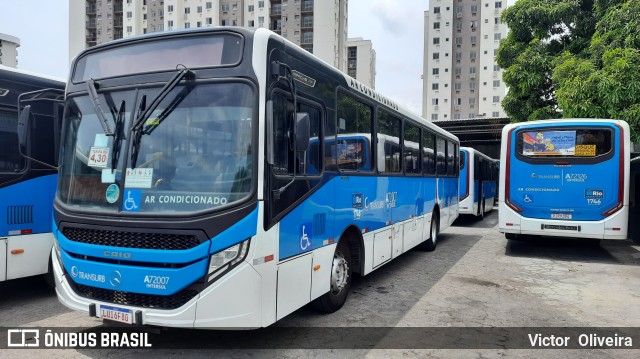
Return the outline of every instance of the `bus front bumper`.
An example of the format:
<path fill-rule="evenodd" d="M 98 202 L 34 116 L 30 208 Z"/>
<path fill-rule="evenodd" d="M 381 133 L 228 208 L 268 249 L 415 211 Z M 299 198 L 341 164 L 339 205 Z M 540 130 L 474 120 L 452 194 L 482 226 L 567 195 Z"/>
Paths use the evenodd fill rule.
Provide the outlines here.
<path fill-rule="evenodd" d="M 85 312 L 89 314 L 91 306 L 95 305 L 96 317 L 100 316 L 100 305 L 109 306 L 132 311 L 134 325 L 148 325 L 169 327 L 221 329 L 228 328 L 255 328 L 262 327 L 260 307 L 260 276 L 249 264 L 243 263 L 205 289 L 179 308 L 173 309 L 159 309 L 138 307 L 111 303 L 83 297 L 75 293 L 69 278 L 65 274 L 53 248 L 53 268 L 56 284 L 57 297 L 60 303 L 73 310 Z"/>

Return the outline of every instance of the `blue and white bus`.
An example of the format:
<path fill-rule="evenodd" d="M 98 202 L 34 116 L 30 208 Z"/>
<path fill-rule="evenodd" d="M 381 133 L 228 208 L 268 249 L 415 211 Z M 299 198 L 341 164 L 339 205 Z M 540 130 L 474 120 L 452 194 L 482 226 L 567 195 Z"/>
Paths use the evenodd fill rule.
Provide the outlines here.
<path fill-rule="evenodd" d="M 439 231 L 448 227 L 458 215 L 458 139 L 314 57 L 310 53 L 270 31 L 223 27 L 148 34 L 93 47 L 80 54 L 72 65 L 67 90 L 58 192 L 54 203 L 55 267 L 59 300 L 68 307 L 108 320 L 158 326 L 210 328 L 254 328 L 267 326 L 310 302 L 325 312 L 337 311 L 346 301 L 353 274 L 367 275 L 415 246 L 434 249 Z"/>
<path fill-rule="evenodd" d="M 627 239 L 629 207 L 629 168 L 630 136 L 629 125 L 623 120 L 563 119 L 518 123 L 505 126 L 502 135 L 499 205 L 499 229 L 509 239 L 516 239 L 521 235 L 555 236 L 600 239 Z"/>
<path fill-rule="evenodd" d="M 51 230 L 52 206 L 57 180 L 55 166 L 61 118 L 61 110 L 55 99 L 64 94 L 64 81 L 7 67 L 0 65 L 0 219 L 0 281 L 51 273 L 50 257 L 53 241 Z M 19 111 L 26 106 L 30 109 L 31 125 L 23 131 L 26 140 L 22 147 L 19 142 Z M 53 276 L 46 277 L 51 285 Z M 20 99 L 22 106 L 18 105 Z"/>
<path fill-rule="evenodd" d="M 485 213 L 489 212 L 493 209 L 495 200 L 497 196 L 497 165 L 495 160 L 480 152 L 470 147 L 461 147 L 460 152 L 460 201 L 459 206 L 460 214 L 469 214 L 483 218 Z"/>

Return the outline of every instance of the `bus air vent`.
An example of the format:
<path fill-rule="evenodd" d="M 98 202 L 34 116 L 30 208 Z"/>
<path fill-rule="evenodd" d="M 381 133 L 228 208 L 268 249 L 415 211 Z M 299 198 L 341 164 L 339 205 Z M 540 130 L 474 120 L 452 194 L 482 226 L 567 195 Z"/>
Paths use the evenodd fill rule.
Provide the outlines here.
<path fill-rule="evenodd" d="M 201 244 L 197 236 L 186 234 L 158 233 L 128 232 L 72 227 L 65 227 L 62 231 L 63 235 L 68 239 L 72 241 L 89 244 L 128 248 L 156 249 L 167 250 L 184 250 L 193 248 Z"/>
<path fill-rule="evenodd" d="M 29 224 L 33 223 L 33 213 L 34 205 L 22 205 L 18 206 L 7 206 L 7 215 L 6 217 L 8 225 L 12 225 Z"/>

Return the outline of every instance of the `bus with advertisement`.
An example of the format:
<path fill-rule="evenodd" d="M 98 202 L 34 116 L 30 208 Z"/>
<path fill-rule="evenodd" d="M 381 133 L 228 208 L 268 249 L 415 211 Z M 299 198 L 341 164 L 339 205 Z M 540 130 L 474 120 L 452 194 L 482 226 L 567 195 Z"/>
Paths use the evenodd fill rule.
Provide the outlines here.
<path fill-rule="evenodd" d="M 367 275 L 413 247 L 435 248 L 439 232 L 448 227 L 458 215 L 458 139 L 325 63 L 308 52 L 269 30 L 224 27 L 155 33 L 100 45 L 82 52 L 72 64 L 67 90 L 58 192 L 54 203 L 55 265 L 58 299 L 67 307 L 107 320 L 139 325 L 206 328 L 255 328 L 268 326 L 310 302 L 321 311 L 334 312 L 345 303 L 354 274 Z M 388 139 L 382 147 L 373 142 L 378 138 Z"/>
<path fill-rule="evenodd" d="M 562 119 L 518 123 L 505 126 L 502 133 L 499 203 L 499 229 L 509 239 L 517 239 L 523 235 L 554 236 L 599 239 L 627 239 L 629 211 L 629 171 L 630 135 L 629 126 L 625 121 L 600 119 Z"/>
<path fill-rule="evenodd" d="M 61 118 L 61 98 L 64 94 L 65 81 L 0 65 L 0 143 L 2 147 L 0 157 L 0 282 L 20 278 L 44 274 L 48 284 L 53 284 L 50 256 L 53 243 L 53 236 L 51 232 L 52 205 L 57 181 L 56 158 Z M 21 114 L 32 117 L 31 127 L 21 127 L 19 118 Z M 21 135 L 24 143 L 20 146 Z"/>
<path fill-rule="evenodd" d="M 483 219 L 485 213 L 489 212 L 493 209 L 495 200 L 497 197 L 497 180 L 498 176 L 497 167 L 497 161 L 478 151 L 469 147 L 461 147 L 460 152 L 460 201 L 459 206 L 460 214 L 468 214 L 476 216 Z"/>

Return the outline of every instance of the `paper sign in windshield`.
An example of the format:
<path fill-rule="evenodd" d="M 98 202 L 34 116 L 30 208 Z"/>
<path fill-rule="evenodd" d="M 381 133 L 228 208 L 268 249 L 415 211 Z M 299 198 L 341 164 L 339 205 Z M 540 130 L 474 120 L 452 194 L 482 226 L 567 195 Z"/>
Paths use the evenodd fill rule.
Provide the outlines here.
<path fill-rule="evenodd" d="M 125 188 L 151 188 L 153 175 L 153 168 L 134 168 L 136 169 L 126 168 L 125 184 Z"/>
<path fill-rule="evenodd" d="M 576 131 L 537 131 L 535 132 L 525 132 L 523 135 L 523 155 L 532 156 L 547 156 L 551 155 L 562 156 L 574 156 L 576 149 Z"/>
<path fill-rule="evenodd" d="M 107 165 L 107 161 L 109 156 L 109 152 L 110 152 L 109 148 L 103 147 L 91 147 L 88 162 L 88 166 L 100 168 L 105 168 Z"/>
<path fill-rule="evenodd" d="M 596 155 L 596 146 L 597 145 L 594 144 L 590 145 L 576 145 L 575 150 L 575 156 L 590 157 L 595 157 Z"/>

